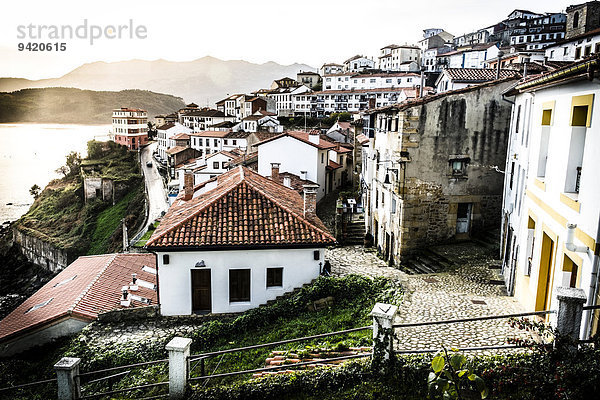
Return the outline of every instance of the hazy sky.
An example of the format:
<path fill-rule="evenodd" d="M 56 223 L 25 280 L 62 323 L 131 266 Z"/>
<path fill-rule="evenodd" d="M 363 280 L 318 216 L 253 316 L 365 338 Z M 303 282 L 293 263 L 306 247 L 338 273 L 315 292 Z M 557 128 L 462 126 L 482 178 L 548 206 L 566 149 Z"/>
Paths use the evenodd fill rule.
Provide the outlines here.
<path fill-rule="evenodd" d="M 341 62 L 358 52 L 376 58 L 379 48 L 391 43 L 415 43 L 422 38 L 422 28 L 440 27 L 457 36 L 498 22 L 515 8 L 526 9 L 536 12 L 564 11 L 568 5 L 583 2 L 570 0 L 452 0 L 407 1 L 401 0 L 303 0 L 298 1 L 274 0 L 202 0 L 136 1 L 128 0 L 76 1 L 46 0 L 34 1 L 22 0 L 4 2 L 0 16 L 0 76 L 35 79 L 61 76 L 83 63 L 97 61 L 113 61 L 133 59 L 188 61 L 208 55 L 224 59 L 242 59 L 259 63 L 274 61 L 284 64 L 299 62 L 318 67 L 324 62 Z M 70 25 L 76 27 L 83 24 L 85 18 L 88 24 L 106 28 L 110 25 L 128 25 L 131 18 L 134 26 L 144 25 L 147 30 L 147 39 L 99 39 L 92 45 L 86 39 L 42 40 L 46 42 L 66 42 L 67 50 L 63 52 L 33 52 L 17 50 L 18 43 L 41 42 L 30 38 L 19 39 L 17 26 Z"/>

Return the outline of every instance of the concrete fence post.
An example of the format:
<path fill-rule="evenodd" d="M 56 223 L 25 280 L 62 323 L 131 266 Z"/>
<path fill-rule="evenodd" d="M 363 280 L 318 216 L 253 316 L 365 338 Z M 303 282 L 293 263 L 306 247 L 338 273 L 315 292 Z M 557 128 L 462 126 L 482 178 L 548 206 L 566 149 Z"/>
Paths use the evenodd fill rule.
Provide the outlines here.
<path fill-rule="evenodd" d="M 559 302 L 556 330 L 560 335 L 570 338 L 571 342 L 567 345 L 570 351 L 577 351 L 577 342 L 580 337 L 580 330 L 583 311 L 583 306 L 586 301 L 586 297 L 585 293 L 582 289 L 567 287 L 557 287 L 557 298 Z"/>
<path fill-rule="evenodd" d="M 188 338 L 174 337 L 166 346 L 169 356 L 169 399 L 184 399 L 186 390 L 188 377 L 188 358 L 190 355 L 190 348 L 192 340 Z"/>
<path fill-rule="evenodd" d="M 374 352 L 378 345 L 383 344 L 384 353 L 382 358 L 387 361 L 393 354 L 393 336 L 391 333 L 393 323 L 393 319 L 397 313 L 398 307 L 394 305 L 380 303 L 376 303 L 370 314 L 373 318 L 373 346 Z M 390 334 L 386 336 L 386 329 Z"/>
<path fill-rule="evenodd" d="M 58 400 L 72 400 L 79 399 L 81 395 L 79 379 L 75 377 L 79 374 L 79 365 L 82 359 L 78 358 L 64 357 L 54 365 L 57 376 Z"/>

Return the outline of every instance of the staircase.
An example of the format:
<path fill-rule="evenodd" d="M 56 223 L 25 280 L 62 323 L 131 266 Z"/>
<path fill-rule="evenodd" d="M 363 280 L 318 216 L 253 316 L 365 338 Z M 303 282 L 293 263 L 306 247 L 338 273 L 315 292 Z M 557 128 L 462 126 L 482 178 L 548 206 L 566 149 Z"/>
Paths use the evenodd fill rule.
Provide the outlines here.
<path fill-rule="evenodd" d="M 311 285 L 317 280 L 315 279 L 308 283 L 304 284 L 300 287 L 298 287 L 291 291 L 276 297 L 275 299 L 269 300 L 265 303 L 260 305 L 259 307 L 264 307 L 269 306 L 277 302 L 278 301 L 289 298 L 293 296 L 297 293 L 303 288 Z"/>
<path fill-rule="evenodd" d="M 346 245 L 364 245 L 365 227 L 364 214 L 360 214 L 354 214 L 352 221 L 347 223 L 343 232 L 341 236 L 341 244 Z"/>
<path fill-rule="evenodd" d="M 402 270 L 409 274 L 428 274 L 437 273 L 446 270 L 453 269 L 455 265 L 453 262 L 444 256 L 430 249 L 425 249 L 420 251 L 401 263 L 400 268 Z"/>

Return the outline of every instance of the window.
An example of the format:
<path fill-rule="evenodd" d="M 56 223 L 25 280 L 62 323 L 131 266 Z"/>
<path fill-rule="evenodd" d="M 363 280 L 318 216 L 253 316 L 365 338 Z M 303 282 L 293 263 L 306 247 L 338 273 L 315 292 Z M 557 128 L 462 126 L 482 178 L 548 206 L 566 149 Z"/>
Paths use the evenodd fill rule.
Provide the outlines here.
<path fill-rule="evenodd" d="M 250 269 L 233 269 L 229 271 L 229 298 L 230 302 L 237 302 L 250 301 Z"/>
<path fill-rule="evenodd" d="M 515 132 L 518 133 L 519 131 L 520 118 L 521 112 L 521 105 L 519 105 L 517 111 L 517 115 L 515 125 Z"/>
<path fill-rule="evenodd" d="M 577 47 L 575 50 L 575 59 L 579 59 L 581 56 L 581 47 Z"/>
<path fill-rule="evenodd" d="M 555 101 L 549 101 L 551 102 L 547 102 L 543 103 L 542 108 L 543 109 L 542 116 L 542 121 L 541 125 L 546 126 L 547 126 L 551 125 L 552 121 L 553 111 L 555 105 Z"/>
<path fill-rule="evenodd" d="M 218 147 L 218 139 L 214 139 L 213 141 L 214 147 Z"/>
<path fill-rule="evenodd" d="M 228 145 L 228 140 L 226 139 L 224 139 L 224 145 Z"/>
<path fill-rule="evenodd" d="M 578 28 L 579 24 L 579 12 L 575 12 L 573 16 L 573 25 L 572 23 L 573 28 Z"/>
<path fill-rule="evenodd" d="M 163 262 L 164 265 L 169 264 L 170 260 L 170 256 L 167 254 L 165 254 L 162 256 Z"/>
<path fill-rule="evenodd" d="M 232 145 L 235 145 L 233 146 L 237 145 L 237 140 L 233 139 L 235 140 L 232 140 Z"/>
<path fill-rule="evenodd" d="M 282 281 L 283 267 L 277 267 L 273 268 L 267 268 L 267 279 L 266 286 L 267 288 L 272 287 L 281 287 L 283 286 Z"/>
<path fill-rule="evenodd" d="M 571 126 L 585 126 L 590 127 L 591 121 L 591 109 L 593 101 L 593 94 L 589 94 L 591 95 L 575 96 L 572 98 L 571 121 Z"/>
<path fill-rule="evenodd" d="M 568 286 L 572 288 L 576 288 L 578 283 L 578 277 L 579 267 L 571 258 L 564 254 L 563 267 L 563 272 L 566 273 L 568 281 Z M 562 286 L 566 286 L 566 282 L 564 282 Z"/>
<path fill-rule="evenodd" d="M 590 46 L 586 46 L 584 50 L 584 56 L 586 57 L 590 55 L 591 53 L 591 44 Z"/>
<path fill-rule="evenodd" d="M 321 163 L 324 163 L 324 153 L 321 153 Z"/>
<path fill-rule="evenodd" d="M 528 219 L 528 231 L 526 252 L 527 262 L 525 273 L 527 276 L 531 275 L 532 263 L 534 251 L 535 241 L 535 221 L 530 216 Z"/>

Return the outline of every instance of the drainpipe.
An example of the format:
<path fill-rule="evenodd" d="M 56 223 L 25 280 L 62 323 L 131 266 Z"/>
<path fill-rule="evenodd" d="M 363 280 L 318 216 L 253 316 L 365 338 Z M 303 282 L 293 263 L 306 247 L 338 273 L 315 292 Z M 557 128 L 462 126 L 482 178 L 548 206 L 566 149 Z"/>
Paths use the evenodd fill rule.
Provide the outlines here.
<path fill-rule="evenodd" d="M 593 305 L 598 294 L 598 288 L 599 284 L 598 279 L 599 278 L 598 273 L 600 265 L 600 256 L 597 248 L 593 257 L 589 291 L 588 294 L 588 305 Z M 593 309 L 583 314 L 584 321 L 583 324 L 583 338 L 588 338 L 591 330 L 591 326 L 592 320 L 591 316 L 593 313 Z M 600 241 L 600 217 L 599 219 L 596 237 L 596 246 Z"/>

